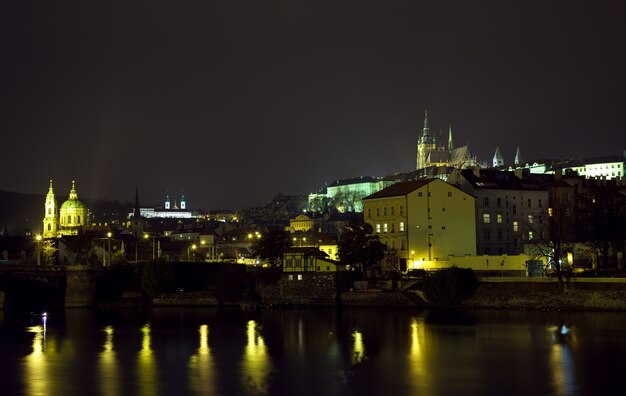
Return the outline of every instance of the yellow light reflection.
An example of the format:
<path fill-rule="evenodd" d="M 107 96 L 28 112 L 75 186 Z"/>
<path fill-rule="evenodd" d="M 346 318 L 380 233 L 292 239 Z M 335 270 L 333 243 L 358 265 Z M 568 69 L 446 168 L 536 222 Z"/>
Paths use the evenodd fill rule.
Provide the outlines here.
<path fill-rule="evenodd" d="M 247 386 L 249 391 L 263 394 L 267 392 L 267 383 L 271 368 L 271 363 L 268 356 L 267 349 L 263 338 L 258 332 L 258 327 L 255 321 L 252 320 L 247 323 L 247 343 L 244 354 L 243 361 L 243 372 Z"/>
<path fill-rule="evenodd" d="M 352 332 L 353 342 L 353 351 L 351 359 L 352 364 L 358 364 L 366 358 L 365 354 L 365 350 L 362 333 L 357 331 Z"/>
<path fill-rule="evenodd" d="M 411 341 L 410 345 L 409 364 L 411 381 L 415 386 L 414 393 L 424 393 L 422 392 L 429 380 L 427 373 L 427 366 L 425 362 L 425 326 L 421 317 L 420 320 L 413 318 L 410 325 L 411 328 L 410 333 Z"/>
<path fill-rule="evenodd" d="M 554 343 L 550 353 L 550 365 L 552 369 L 553 384 L 557 395 L 569 395 L 577 393 L 576 390 L 574 378 L 574 367 L 569 348 L 566 344 Z"/>
<path fill-rule="evenodd" d="M 151 348 L 151 329 L 149 324 L 147 324 L 141 328 L 142 335 L 142 347 L 138 354 L 138 382 L 140 394 L 145 395 L 152 395 L 156 394 L 156 368 L 155 366 L 153 352 Z"/>
<path fill-rule="evenodd" d="M 100 352 L 99 357 L 100 372 L 101 376 L 100 380 L 102 392 L 105 395 L 118 395 L 120 392 L 118 388 L 118 378 L 119 378 L 116 353 L 114 349 L 114 328 L 108 325 L 104 330 L 105 336 L 105 340 L 103 346 L 103 350 Z"/>
<path fill-rule="evenodd" d="M 26 393 L 32 395 L 47 395 L 49 391 L 48 381 L 47 362 L 45 354 L 45 321 L 43 325 L 33 326 L 28 328 L 27 331 L 34 334 L 32 348 L 32 352 L 25 359 L 25 383 L 28 389 Z"/>
<path fill-rule="evenodd" d="M 217 394 L 215 389 L 213 360 L 212 358 L 208 340 L 209 330 L 209 326 L 204 324 L 199 327 L 199 347 L 196 354 L 192 355 L 189 362 L 190 385 L 194 392 L 198 394 L 205 394 L 210 395 Z"/>

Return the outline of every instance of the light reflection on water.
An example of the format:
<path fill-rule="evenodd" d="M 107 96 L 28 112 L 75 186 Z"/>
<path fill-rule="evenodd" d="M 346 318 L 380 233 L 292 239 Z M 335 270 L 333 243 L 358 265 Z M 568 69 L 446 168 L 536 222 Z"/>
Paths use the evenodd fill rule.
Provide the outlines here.
<path fill-rule="evenodd" d="M 199 326 L 199 346 L 196 353 L 191 356 L 188 364 L 189 370 L 189 380 L 191 389 L 198 394 L 215 395 L 216 394 L 214 375 L 214 369 L 213 360 L 209 346 L 209 327 L 206 323 Z"/>
<path fill-rule="evenodd" d="M 89 311 L 67 311 L 64 319 L 9 331 L 6 324 L 0 325 L 0 370 L 3 374 L 3 394 L 46 395 L 50 394 L 153 395 L 175 393 L 179 396 L 191 394 L 379 394 L 500 395 L 505 388 L 508 396 L 527 394 L 581 395 L 606 393 L 609 389 L 624 390 L 619 367 L 626 367 L 626 318 L 619 315 L 569 315 L 568 319 L 576 324 L 566 341 L 555 339 L 550 326 L 560 314 L 483 312 L 471 314 L 472 320 L 460 323 L 440 321 L 422 313 L 351 310 L 330 314 L 304 310 L 233 313 L 207 310 L 187 311 L 167 310 L 160 314 L 130 322 L 124 320 L 110 321 Z"/>
<path fill-rule="evenodd" d="M 142 395 L 155 395 L 157 388 L 157 379 L 154 355 L 151 346 L 151 328 L 149 324 L 145 324 L 141 329 L 142 336 L 141 349 L 138 353 L 137 361 L 138 373 L 138 379 L 139 393 Z"/>
<path fill-rule="evenodd" d="M 267 391 L 268 381 L 271 370 L 271 365 L 264 339 L 259 332 L 259 327 L 255 320 L 250 320 L 247 324 L 247 342 L 244 353 L 242 365 L 243 369 L 244 381 L 249 392 L 265 394 Z"/>

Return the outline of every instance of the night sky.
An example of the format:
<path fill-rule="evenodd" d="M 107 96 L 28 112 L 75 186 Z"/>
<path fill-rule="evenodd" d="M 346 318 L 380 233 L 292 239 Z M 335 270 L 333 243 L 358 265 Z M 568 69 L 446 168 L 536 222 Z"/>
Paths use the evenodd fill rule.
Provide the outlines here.
<path fill-rule="evenodd" d="M 371 175 L 375 177 L 414 169 L 416 142 L 425 110 L 429 110 L 431 130 L 437 134 L 452 125 L 456 145 L 466 144 L 481 159 L 490 161 L 498 144 L 506 160 L 511 162 L 518 144 L 525 159 L 621 155 L 626 143 L 626 3 L 620 0 L 604 1 L 290 1 L 233 0 L 221 1 L 4 1 L 0 6 L 0 189 L 45 194 L 51 177 L 60 200 L 65 199 L 74 178 L 80 197 L 133 201 L 136 182 L 144 205 L 162 202 L 167 188 L 174 199 L 183 191 L 191 208 L 218 209 L 263 205 L 277 193 L 307 194 L 338 178 Z"/>

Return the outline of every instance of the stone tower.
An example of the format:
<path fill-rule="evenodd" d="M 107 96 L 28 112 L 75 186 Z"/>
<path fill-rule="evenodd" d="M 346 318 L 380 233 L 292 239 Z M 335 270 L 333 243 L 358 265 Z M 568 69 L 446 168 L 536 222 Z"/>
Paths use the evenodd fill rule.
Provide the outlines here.
<path fill-rule="evenodd" d="M 515 157 L 514 162 L 515 165 L 519 165 L 523 163 L 525 163 L 524 162 L 519 145 L 517 148 Z"/>
<path fill-rule="evenodd" d="M 58 227 L 58 209 L 56 199 L 53 190 L 52 180 L 50 180 L 49 190 L 46 197 L 45 206 L 45 214 L 43 220 L 43 238 L 53 238 L 57 237 Z"/>
<path fill-rule="evenodd" d="M 427 161 L 430 151 L 436 149 L 436 142 L 434 137 L 430 133 L 428 121 L 428 114 L 426 110 L 425 112 L 424 125 L 420 136 L 418 140 L 417 148 L 416 169 L 421 169 L 427 167 Z"/>
<path fill-rule="evenodd" d="M 499 146 L 497 146 L 496 149 L 493 159 L 493 166 L 494 168 L 499 167 L 504 165 L 504 160 L 499 148 Z"/>

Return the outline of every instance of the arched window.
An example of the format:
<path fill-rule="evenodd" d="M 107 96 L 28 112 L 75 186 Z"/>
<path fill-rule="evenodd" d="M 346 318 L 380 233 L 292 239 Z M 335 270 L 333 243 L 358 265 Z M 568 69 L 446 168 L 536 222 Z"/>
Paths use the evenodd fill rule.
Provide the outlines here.
<path fill-rule="evenodd" d="M 67 221 L 68 219 L 68 224 L 71 224 L 71 216 L 68 216 L 68 218 Z"/>
<path fill-rule="evenodd" d="M 51 208 L 48 208 L 48 214 L 51 214 Z"/>
<path fill-rule="evenodd" d="M 50 231 L 51 231 L 51 225 L 52 224 L 48 223 L 47 230 Z"/>
<path fill-rule="evenodd" d="M 78 215 L 77 218 L 76 222 L 77 220 L 77 224 L 80 224 L 81 219 L 80 221 L 80 215 Z"/>

